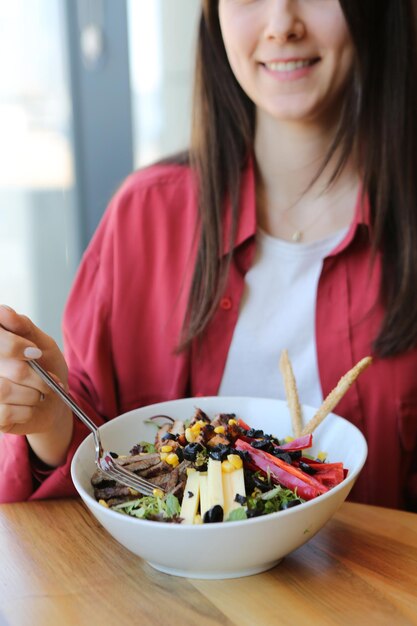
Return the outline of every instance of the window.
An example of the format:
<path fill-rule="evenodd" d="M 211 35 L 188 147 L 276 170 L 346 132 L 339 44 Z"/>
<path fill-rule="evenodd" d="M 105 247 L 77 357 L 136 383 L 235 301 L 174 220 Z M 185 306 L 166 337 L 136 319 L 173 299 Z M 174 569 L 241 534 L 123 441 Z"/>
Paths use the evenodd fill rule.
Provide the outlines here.
<path fill-rule="evenodd" d="M 0 134 L 2 138 L 0 147 L 0 301 L 31 317 L 59 341 L 61 312 L 79 257 L 74 199 L 74 173 L 71 140 L 71 115 L 67 76 L 61 0 L 0 1 Z"/>
<path fill-rule="evenodd" d="M 129 15 L 131 86 L 134 129 L 134 159 L 136 168 L 144 165 L 188 147 L 191 114 L 191 102 L 195 38 L 198 17 L 200 12 L 200 3 L 195 0 L 148 0 L 144 2 L 136 0 L 129 0 Z"/>

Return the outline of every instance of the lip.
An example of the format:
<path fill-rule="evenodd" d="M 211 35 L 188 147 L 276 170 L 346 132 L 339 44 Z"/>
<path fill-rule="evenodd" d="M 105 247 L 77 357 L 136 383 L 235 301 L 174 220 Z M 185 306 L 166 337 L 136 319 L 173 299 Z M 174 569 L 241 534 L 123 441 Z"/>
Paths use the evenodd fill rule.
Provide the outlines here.
<path fill-rule="evenodd" d="M 281 81 L 292 81 L 307 77 L 314 69 L 314 68 L 321 59 L 318 57 L 285 57 L 283 58 L 276 58 L 261 62 L 260 65 L 267 74 L 276 80 Z"/>

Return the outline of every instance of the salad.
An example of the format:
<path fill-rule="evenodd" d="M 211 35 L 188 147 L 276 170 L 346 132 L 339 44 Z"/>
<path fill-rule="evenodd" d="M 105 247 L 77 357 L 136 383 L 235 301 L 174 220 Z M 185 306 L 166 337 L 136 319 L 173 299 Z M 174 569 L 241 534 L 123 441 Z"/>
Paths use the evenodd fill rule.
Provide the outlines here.
<path fill-rule="evenodd" d="M 197 524 L 241 520 L 285 510 L 322 495 L 344 480 L 348 472 L 342 463 L 327 463 L 325 453 L 320 453 L 316 458 L 308 454 L 313 442 L 313 435 L 309 434 L 293 438 L 280 439 L 259 429 L 254 429 L 234 414 L 222 413 L 211 419 L 201 409 L 197 409 L 191 419 L 184 422 L 167 416 L 156 415 L 149 420 L 158 427 L 154 442 L 141 442 L 133 446 L 128 456 L 115 456 L 116 462 L 155 483 L 154 496 L 144 496 L 132 489 L 109 479 L 98 469 L 91 478 L 96 500 L 104 506 L 120 513 L 142 519 L 174 523 Z"/>

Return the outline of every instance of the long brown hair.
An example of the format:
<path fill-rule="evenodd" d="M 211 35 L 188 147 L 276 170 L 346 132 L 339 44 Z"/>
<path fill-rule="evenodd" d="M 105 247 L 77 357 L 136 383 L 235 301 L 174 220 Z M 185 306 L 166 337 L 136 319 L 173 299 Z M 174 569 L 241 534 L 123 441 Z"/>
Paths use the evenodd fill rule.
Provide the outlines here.
<path fill-rule="evenodd" d="M 379 334 L 374 343 L 375 351 L 381 356 L 393 355 L 415 346 L 417 342 L 417 68 L 416 19 L 412 0 L 339 0 L 349 27 L 356 53 L 356 61 L 333 143 L 326 158 L 325 163 L 336 153 L 340 154 L 334 177 L 342 170 L 355 143 L 359 148 L 361 173 L 365 192 L 370 200 L 374 255 L 382 252 L 382 274 L 380 295 L 385 307 L 385 315 Z M 227 257 L 222 258 L 223 226 L 223 212 L 227 196 L 232 207 L 231 243 L 235 235 L 238 216 L 239 193 L 242 171 L 253 147 L 255 120 L 254 105 L 238 84 L 230 67 L 222 40 L 218 14 L 218 0 L 204 0 L 199 29 L 195 78 L 193 124 L 189 157 L 199 182 L 200 235 L 196 262 L 184 328 L 183 346 L 187 345 L 202 332 L 213 315 L 221 295 L 233 251 Z"/>

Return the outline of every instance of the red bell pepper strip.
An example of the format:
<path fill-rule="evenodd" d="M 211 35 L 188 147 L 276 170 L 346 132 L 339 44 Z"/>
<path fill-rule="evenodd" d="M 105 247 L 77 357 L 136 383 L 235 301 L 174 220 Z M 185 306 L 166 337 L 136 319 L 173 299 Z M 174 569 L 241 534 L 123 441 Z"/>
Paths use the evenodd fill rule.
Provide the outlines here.
<path fill-rule="evenodd" d="M 249 425 L 240 418 L 238 418 L 237 422 L 240 427 L 245 430 L 249 430 L 252 428 Z"/>
<path fill-rule="evenodd" d="M 274 481 L 279 483 L 285 487 L 297 492 L 298 496 L 306 500 L 310 500 L 328 491 L 328 488 L 323 485 L 318 481 L 303 472 L 297 468 L 261 450 L 253 448 L 246 442 L 239 439 L 235 442 L 236 449 L 249 452 L 253 463 L 261 470 L 268 473 Z"/>
<path fill-rule="evenodd" d="M 306 449 L 312 447 L 312 434 L 308 434 L 278 446 L 281 449 L 288 451 L 293 451 Z"/>
<path fill-rule="evenodd" d="M 346 476 L 345 470 L 342 462 L 330 463 L 324 463 L 312 461 L 309 459 L 302 457 L 301 460 L 315 470 L 314 478 L 323 484 L 331 488 L 343 481 Z M 298 462 L 294 463 L 298 466 Z"/>

